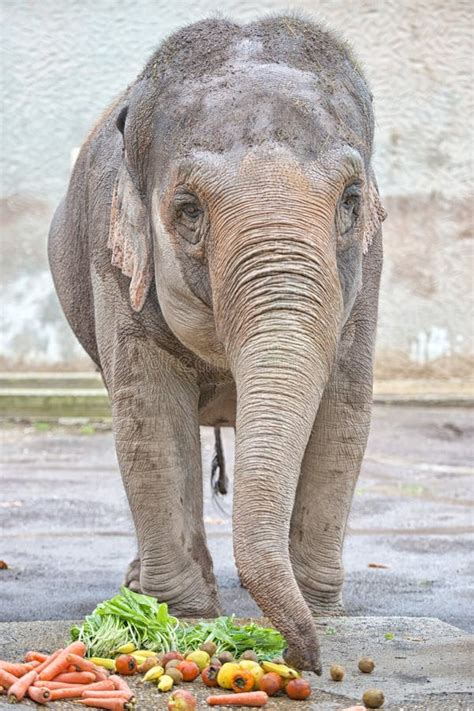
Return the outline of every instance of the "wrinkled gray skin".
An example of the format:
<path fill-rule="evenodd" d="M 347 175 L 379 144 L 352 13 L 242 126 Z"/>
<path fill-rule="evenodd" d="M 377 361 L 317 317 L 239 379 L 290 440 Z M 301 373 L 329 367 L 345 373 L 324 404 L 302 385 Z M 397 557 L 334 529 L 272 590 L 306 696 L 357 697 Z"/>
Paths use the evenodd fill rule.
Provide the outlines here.
<path fill-rule="evenodd" d="M 178 615 L 213 616 L 219 612 L 218 595 L 203 524 L 199 425 L 235 425 L 236 449 L 233 528 L 236 563 L 243 583 L 288 641 L 287 660 L 301 668 L 321 671 L 314 615 L 340 614 L 343 577 L 341 553 L 348 512 L 367 441 L 371 409 L 373 348 L 382 253 L 380 225 L 383 215 L 371 169 L 373 122 L 370 90 L 347 48 L 319 27 L 293 17 L 277 17 L 241 27 L 226 20 L 206 20 L 177 32 L 158 49 L 134 84 L 106 111 L 83 145 L 66 195 L 53 220 L 49 245 L 50 262 L 61 304 L 76 335 L 102 372 L 111 399 L 117 454 L 137 533 L 139 554 L 127 573 L 127 584 L 167 602 Z"/>

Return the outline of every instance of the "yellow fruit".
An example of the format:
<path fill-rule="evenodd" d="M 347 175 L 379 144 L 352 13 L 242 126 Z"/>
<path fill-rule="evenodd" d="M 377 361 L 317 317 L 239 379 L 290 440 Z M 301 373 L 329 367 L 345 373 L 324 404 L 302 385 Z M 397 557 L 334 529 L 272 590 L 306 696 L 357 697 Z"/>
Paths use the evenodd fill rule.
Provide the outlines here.
<path fill-rule="evenodd" d="M 149 650 L 140 649 L 138 650 L 131 650 L 133 651 L 138 655 L 146 658 L 149 657 L 157 657 L 157 652 L 156 652 Z"/>
<path fill-rule="evenodd" d="M 126 643 L 117 648 L 116 651 L 117 654 L 130 654 L 136 650 L 135 645 L 132 643 Z"/>
<path fill-rule="evenodd" d="M 263 661 L 262 666 L 265 672 L 273 672 L 277 673 L 280 677 L 285 678 L 293 679 L 298 678 L 301 676 L 297 671 L 285 665 L 273 663 L 267 661 Z"/>
<path fill-rule="evenodd" d="M 158 686 L 158 690 L 162 692 L 167 692 L 171 690 L 173 686 L 174 682 L 173 678 L 170 676 L 165 674 L 159 679 Z"/>
<path fill-rule="evenodd" d="M 202 650 L 195 650 L 186 656 L 186 660 L 194 662 L 198 666 L 200 671 L 206 668 L 210 663 L 210 656 L 206 651 Z"/>
<path fill-rule="evenodd" d="M 223 664 L 218 673 L 217 678 L 218 685 L 222 688 L 230 690 L 232 689 L 232 685 L 231 681 L 234 674 L 242 669 L 239 664 L 234 662 L 228 662 Z"/>
<path fill-rule="evenodd" d="M 255 679 L 255 684 L 254 688 L 259 690 L 259 682 L 261 678 L 265 673 L 262 667 L 258 663 L 251 660 L 243 660 L 239 662 L 240 668 L 244 669 L 251 672 Z"/>
<path fill-rule="evenodd" d="M 104 668 L 110 671 L 116 671 L 116 667 L 115 660 L 107 658 L 94 657 L 89 659 L 89 661 L 96 665 Z"/>
<path fill-rule="evenodd" d="M 154 666 L 147 672 L 146 673 L 143 678 L 143 681 L 148 682 L 155 681 L 159 679 L 160 677 L 164 675 L 164 671 L 163 667 L 159 666 Z"/>

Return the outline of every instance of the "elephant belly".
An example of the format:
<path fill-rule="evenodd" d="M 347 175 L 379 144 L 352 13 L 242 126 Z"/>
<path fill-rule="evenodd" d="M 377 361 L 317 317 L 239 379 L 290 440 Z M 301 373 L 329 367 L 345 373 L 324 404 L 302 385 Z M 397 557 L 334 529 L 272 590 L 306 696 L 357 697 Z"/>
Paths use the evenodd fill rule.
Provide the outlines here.
<path fill-rule="evenodd" d="M 235 426 L 236 406 L 236 388 L 234 383 L 207 384 L 201 387 L 201 393 L 199 407 L 199 424 L 209 426 Z"/>

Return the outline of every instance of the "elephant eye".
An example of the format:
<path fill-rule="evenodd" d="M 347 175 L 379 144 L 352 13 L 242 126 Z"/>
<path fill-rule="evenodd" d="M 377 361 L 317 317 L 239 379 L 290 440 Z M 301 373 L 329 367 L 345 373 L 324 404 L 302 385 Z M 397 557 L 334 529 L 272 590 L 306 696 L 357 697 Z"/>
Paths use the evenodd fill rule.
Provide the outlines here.
<path fill-rule="evenodd" d="M 353 183 L 346 187 L 339 203 L 337 213 L 337 223 L 339 234 L 345 234 L 353 228 L 361 211 L 361 187 L 360 183 Z"/>
<path fill-rule="evenodd" d="M 174 201 L 174 220 L 177 232 L 184 239 L 193 244 L 197 244 L 200 240 L 203 234 L 204 210 L 197 196 L 185 189 L 176 193 Z"/>

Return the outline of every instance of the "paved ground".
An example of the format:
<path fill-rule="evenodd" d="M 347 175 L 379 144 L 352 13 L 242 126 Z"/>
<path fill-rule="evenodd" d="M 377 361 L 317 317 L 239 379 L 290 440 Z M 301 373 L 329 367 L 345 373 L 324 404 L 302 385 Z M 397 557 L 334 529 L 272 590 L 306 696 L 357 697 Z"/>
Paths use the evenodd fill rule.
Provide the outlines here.
<path fill-rule="evenodd" d="M 376 405 L 368 452 L 356 492 L 345 552 L 346 577 L 345 600 L 350 616 L 434 617 L 471 632 L 472 628 L 472 556 L 472 435 L 474 427 L 472 411 L 466 408 L 401 407 Z M 111 433 L 91 424 L 56 427 L 39 422 L 24 426 L 4 424 L 2 431 L 0 507 L 0 556 L 10 567 L 0 571 L 0 621 L 78 619 L 91 611 L 97 602 L 112 595 L 120 584 L 125 567 L 135 548 L 130 518 L 116 465 Z M 232 557 L 229 499 L 216 506 L 205 481 L 206 502 L 205 512 L 209 543 L 221 589 L 224 612 L 258 616 L 259 610 L 239 584 Z M 379 642 L 382 630 L 418 640 L 410 644 L 428 646 L 428 658 L 440 663 L 436 670 L 429 666 L 429 677 L 443 680 L 446 669 L 441 657 L 447 645 L 435 646 L 441 631 L 416 621 L 394 620 L 362 621 L 365 631 L 351 632 L 350 639 Z M 420 682 L 426 675 L 421 668 L 428 662 L 409 656 L 409 668 L 398 672 L 402 689 L 411 675 Z M 423 710 L 471 708 L 466 697 L 442 706 L 440 699 L 403 707 Z M 212 447 L 212 432 L 203 431 L 204 467 L 208 473 Z M 458 636 L 447 670 L 455 678 L 453 662 L 464 647 L 464 637 Z M 233 448 L 232 433 L 226 432 L 225 439 L 229 460 Z M 346 649 L 347 637 L 341 633 L 341 652 Z M 457 681 L 465 683 L 465 672 L 460 669 Z M 344 708 L 323 703 L 320 709 Z M 371 568 L 371 563 L 382 564 L 387 568 Z M 446 627 L 440 636 L 454 634 Z M 371 625 L 378 630 L 376 636 L 370 633 Z M 372 647 L 360 651 L 375 654 Z"/>
<path fill-rule="evenodd" d="M 366 459 L 356 492 L 345 552 L 346 577 L 345 596 L 348 612 L 353 615 L 385 615 L 432 616 L 471 631 L 473 627 L 469 577 L 473 568 L 470 556 L 473 535 L 472 436 L 474 425 L 472 410 L 376 406 Z M 135 548 L 130 518 L 116 463 L 111 432 L 95 431 L 90 425 L 54 428 L 40 422 L 30 426 L 4 426 L 2 430 L 0 509 L 0 556 L 11 568 L 0 572 L 0 620 L 63 619 L 77 618 L 89 612 L 98 601 L 113 594 L 120 582 L 126 565 Z M 205 481 L 207 530 L 221 588 L 224 611 L 245 615 L 258 614 L 258 609 L 239 585 L 232 557 L 230 514 L 230 500 L 224 499 L 219 508 L 212 500 L 209 487 Z M 209 471 L 213 433 L 203 430 L 205 472 Z M 232 433 L 226 430 L 226 448 L 230 458 L 233 446 Z M 385 564 L 387 569 L 370 569 L 369 563 Z"/>

